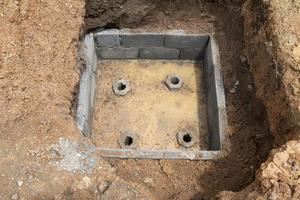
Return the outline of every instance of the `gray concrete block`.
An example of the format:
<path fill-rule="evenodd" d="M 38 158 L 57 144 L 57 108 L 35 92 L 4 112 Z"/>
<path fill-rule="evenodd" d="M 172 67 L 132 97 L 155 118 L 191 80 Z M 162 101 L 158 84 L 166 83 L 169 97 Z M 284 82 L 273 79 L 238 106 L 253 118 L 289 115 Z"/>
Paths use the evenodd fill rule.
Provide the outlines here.
<path fill-rule="evenodd" d="M 136 59 L 138 58 L 139 50 L 138 48 L 124 48 L 119 47 L 115 48 L 97 48 L 97 52 L 98 58 L 103 59 Z"/>
<path fill-rule="evenodd" d="M 224 146 L 227 145 L 228 147 L 228 143 L 225 138 L 228 138 L 227 133 L 226 135 L 227 129 L 227 117 L 226 108 L 224 107 L 225 108 L 220 108 L 218 109 L 219 125 L 219 135 L 220 147 L 220 151 L 221 149 L 224 153 L 225 151 Z M 227 151 L 226 153 L 228 153 Z"/>
<path fill-rule="evenodd" d="M 202 49 L 206 47 L 209 37 L 208 35 L 192 35 L 174 34 L 166 34 L 165 37 L 165 41 L 164 46 L 170 48 L 181 48 L 179 49 L 186 48 L 197 48 Z"/>
<path fill-rule="evenodd" d="M 218 109 L 210 108 L 212 109 L 208 109 L 208 113 L 209 117 L 208 116 L 209 134 L 209 149 L 212 150 L 222 150 L 222 145 L 224 142 L 224 140 L 227 128 L 227 120 L 226 109 L 224 108 L 216 108 Z"/>
<path fill-rule="evenodd" d="M 213 64 L 213 60 L 212 49 L 211 39 L 210 38 L 207 46 L 207 47 L 205 51 L 203 63 L 204 65 L 204 76 L 208 78 L 211 73 L 214 66 Z"/>
<path fill-rule="evenodd" d="M 162 47 L 150 47 L 148 48 L 140 48 L 139 53 L 139 58 L 142 59 L 162 59 L 171 60 L 175 60 L 179 58 L 179 51 L 178 49 L 174 49 Z"/>
<path fill-rule="evenodd" d="M 214 119 L 213 117 L 213 122 L 211 123 L 213 123 L 215 127 L 214 126 L 212 130 L 209 129 L 209 150 L 221 150 L 220 136 L 219 123 L 218 112 L 215 112 L 216 117 Z"/>
<path fill-rule="evenodd" d="M 227 129 L 227 122 L 226 109 L 224 89 L 222 76 L 221 72 L 221 68 L 219 50 L 217 45 L 214 39 L 210 38 L 204 57 L 204 72 L 205 82 L 207 93 L 207 102 L 208 118 L 209 136 L 210 146 L 210 150 L 221 150 L 224 143 L 225 134 Z"/>
<path fill-rule="evenodd" d="M 207 90 L 207 103 L 208 109 L 211 108 L 217 109 L 217 99 L 216 86 L 213 81 L 214 81 L 214 80 L 213 76 L 210 80 L 213 82 L 210 82 L 211 88 L 210 86 Z"/>
<path fill-rule="evenodd" d="M 200 60 L 202 59 L 204 54 L 204 50 L 203 49 L 193 48 L 185 48 L 180 50 L 180 54 L 179 59 L 188 60 Z"/>
<path fill-rule="evenodd" d="M 195 150 L 170 150 L 142 149 L 127 149 L 107 148 L 97 148 L 95 152 L 99 157 L 119 158 L 123 158 L 129 159 L 127 158 L 140 159 L 176 159 L 203 160 L 210 160 L 217 159 L 221 156 L 221 152 L 219 151 L 210 151 L 212 150 L 207 151 L 203 150 L 199 151 Z"/>
<path fill-rule="evenodd" d="M 164 45 L 164 34 L 162 33 L 135 33 L 125 32 L 121 34 L 121 45 L 124 47 L 159 47 Z"/>
<path fill-rule="evenodd" d="M 209 149 L 212 150 L 220 150 L 220 143 L 218 138 L 220 138 L 218 136 L 220 132 L 219 129 L 219 120 L 218 113 L 217 100 L 217 96 L 216 91 L 214 87 L 210 87 L 208 91 L 207 92 L 207 111 L 208 121 L 209 141 Z"/>
<path fill-rule="evenodd" d="M 114 29 L 107 29 L 109 30 L 104 30 L 100 32 L 95 33 L 95 35 L 94 36 L 97 47 L 119 47 L 121 43 L 120 40 L 121 42 L 120 34 L 120 30 Z"/>
<path fill-rule="evenodd" d="M 77 112 L 76 118 L 76 122 L 77 126 L 83 135 L 90 137 L 91 133 L 91 107 L 92 109 L 91 93 L 94 88 L 93 87 L 93 83 L 91 79 L 93 75 L 97 65 L 96 53 L 95 52 L 94 37 L 92 33 L 91 33 L 87 35 L 86 34 L 84 41 L 85 49 L 84 54 L 84 58 L 86 66 L 85 71 L 82 73 L 80 81 L 79 92 Z"/>

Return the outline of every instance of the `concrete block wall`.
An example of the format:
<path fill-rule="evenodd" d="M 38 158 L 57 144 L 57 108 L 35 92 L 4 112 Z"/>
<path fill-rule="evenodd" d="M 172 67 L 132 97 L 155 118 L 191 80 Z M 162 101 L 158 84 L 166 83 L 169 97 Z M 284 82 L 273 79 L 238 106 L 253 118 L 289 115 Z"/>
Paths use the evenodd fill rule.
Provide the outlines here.
<path fill-rule="evenodd" d="M 156 59 L 175 60 L 179 59 L 186 60 L 200 60 L 203 58 L 205 49 L 208 43 L 209 35 L 201 34 L 189 34 L 182 31 L 166 32 L 161 33 L 153 32 L 138 32 L 125 29 L 124 30 L 112 29 L 107 30 L 103 30 L 95 33 L 94 37 L 96 42 L 97 55 L 99 59 Z"/>
<path fill-rule="evenodd" d="M 83 135 L 87 137 L 91 137 L 91 130 L 93 113 L 94 97 L 96 89 L 96 84 L 97 62 L 97 56 L 95 50 L 95 44 L 93 34 L 87 34 L 84 39 L 84 55 L 85 67 L 86 67 L 81 76 L 79 88 L 79 93 L 77 110 L 76 115 L 76 122 L 77 126 Z"/>
<path fill-rule="evenodd" d="M 227 125 L 226 106 L 219 51 L 216 41 L 208 34 L 187 34 L 183 32 L 150 33 L 144 32 L 135 32 L 127 30 L 120 30 L 112 29 L 110 30 L 104 30 L 100 32 L 87 34 L 84 40 L 85 52 L 85 62 L 86 66 L 85 70 L 82 74 L 80 81 L 79 98 L 78 102 L 76 122 L 79 129 L 84 136 L 91 137 L 91 130 L 92 124 L 94 99 L 96 88 L 97 59 L 158 59 L 175 60 L 179 59 L 196 60 L 203 60 L 204 81 L 206 89 L 207 102 L 209 145 L 209 151 L 200 150 L 187 152 L 179 150 L 150 150 L 146 151 L 140 150 L 112 149 L 98 148 L 97 151 L 100 155 L 106 157 L 129 158 L 166 159 L 176 159 L 205 160 L 216 159 L 224 154 L 223 149 Z"/>
<path fill-rule="evenodd" d="M 222 77 L 219 50 L 215 40 L 211 37 L 209 40 L 207 48 L 205 53 L 203 62 L 204 66 L 204 73 L 205 85 L 207 93 L 207 105 L 209 136 L 209 146 L 210 150 L 223 150 L 224 138 L 227 128 L 227 122 L 226 107 L 224 89 L 223 81 Z"/>

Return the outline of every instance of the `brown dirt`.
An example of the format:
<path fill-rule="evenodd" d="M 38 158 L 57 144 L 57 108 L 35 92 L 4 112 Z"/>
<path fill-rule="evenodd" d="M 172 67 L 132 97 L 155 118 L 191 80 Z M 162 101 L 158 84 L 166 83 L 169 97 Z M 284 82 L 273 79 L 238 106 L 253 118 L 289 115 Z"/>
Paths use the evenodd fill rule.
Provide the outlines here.
<path fill-rule="evenodd" d="M 282 144 L 291 139 L 298 137 L 299 123 L 299 87 L 298 83 L 299 75 L 299 35 L 300 23 L 297 19 L 299 16 L 299 0 L 292 3 L 289 1 L 274 1 L 268 5 L 261 2 L 255 3 L 249 1 L 245 3 L 243 14 L 245 17 L 245 40 L 246 44 L 245 53 L 249 61 L 254 78 L 256 87 L 256 97 L 261 100 L 267 108 L 270 124 L 270 128 L 278 144 Z M 270 81 L 265 81 L 267 79 Z"/>
<path fill-rule="evenodd" d="M 266 106 L 271 131 L 275 138 L 277 146 L 289 141 L 278 149 L 274 149 L 267 160 L 256 173 L 256 178 L 255 182 L 239 193 L 224 192 L 220 194 L 220 199 L 300 199 L 299 187 L 300 183 L 299 174 L 299 149 L 299 78 L 300 56 L 299 52 L 300 30 L 300 24 L 299 20 L 300 14 L 300 1 L 247 1 L 244 6 L 243 10 L 243 14 L 245 18 L 245 53 L 248 59 L 254 78 L 257 90 L 256 95 Z"/>
<path fill-rule="evenodd" d="M 204 4 L 203 1 L 147 1 L 143 0 L 125 1 L 121 0 L 105 1 L 87 1 L 87 14 L 84 10 L 84 2 L 71 0 L 33 1 L 4 1 L 0 2 L 0 86 L 1 90 L 0 103 L 2 114 L 0 118 L 0 199 L 130 199 L 210 199 L 223 190 L 241 191 L 219 193 L 220 199 L 299 199 L 299 141 L 296 141 L 299 135 L 299 33 L 299 1 L 280 0 L 270 1 L 247 1 L 243 9 L 244 22 L 241 17 L 242 3 L 238 1 L 227 3 L 221 0 Z M 229 126 L 228 133 L 232 148 L 230 154 L 222 160 L 209 162 L 171 161 L 99 159 L 93 155 L 91 142 L 80 135 L 75 125 L 71 110 L 72 102 L 80 74 L 80 69 L 77 63 L 77 48 L 79 39 L 85 29 L 98 26 L 140 28 L 165 30 L 179 28 L 194 31 L 208 31 L 214 33 L 219 42 L 227 103 L 227 109 Z M 271 153 L 267 161 L 260 167 L 261 162 L 265 161 L 273 144 L 271 133 L 274 135 L 276 147 L 291 139 L 294 139 Z M 87 26 L 83 26 L 85 15 Z"/>

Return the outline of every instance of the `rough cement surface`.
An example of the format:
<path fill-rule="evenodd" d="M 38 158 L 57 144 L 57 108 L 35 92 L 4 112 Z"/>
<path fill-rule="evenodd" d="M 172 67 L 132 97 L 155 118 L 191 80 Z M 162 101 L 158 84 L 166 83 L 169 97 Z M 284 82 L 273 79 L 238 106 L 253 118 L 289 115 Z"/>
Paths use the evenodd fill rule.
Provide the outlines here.
<path fill-rule="evenodd" d="M 64 138 L 59 138 L 59 143 L 52 146 L 51 149 L 51 156 L 52 160 L 50 162 L 51 165 L 55 165 L 59 170 L 64 170 L 72 172 L 80 171 L 81 172 L 86 172 L 91 173 L 95 167 L 98 158 L 94 155 L 92 154 L 95 152 L 95 148 L 91 145 L 82 145 L 84 144 L 79 145 L 77 142 Z"/>
<path fill-rule="evenodd" d="M 103 59 L 99 64 L 98 82 L 95 101 L 95 105 L 92 134 L 92 138 L 98 148 L 120 148 L 119 139 L 127 132 L 132 133 L 137 135 L 136 142 L 136 150 L 174 150 L 179 149 L 176 138 L 177 131 L 193 130 L 195 144 L 191 150 L 208 150 L 208 134 L 206 110 L 206 100 L 204 86 L 202 79 L 202 74 L 201 65 L 186 61 L 145 60 L 110 60 L 104 61 Z M 178 74 L 184 82 L 180 90 L 175 91 L 170 91 L 165 83 L 165 78 L 171 74 Z M 113 88 L 116 80 L 127 80 L 130 84 L 130 92 L 126 95 L 121 97 L 115 95 Z M 174 113 L 184 113 L 184 115 L 174 115 Z"/>

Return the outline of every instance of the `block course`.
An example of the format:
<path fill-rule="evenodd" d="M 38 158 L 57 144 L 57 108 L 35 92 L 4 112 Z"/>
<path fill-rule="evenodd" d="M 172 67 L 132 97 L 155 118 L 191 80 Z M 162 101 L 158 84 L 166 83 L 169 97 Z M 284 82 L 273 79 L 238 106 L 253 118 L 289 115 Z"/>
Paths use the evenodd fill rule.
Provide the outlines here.
<path fill-rule="evenodd" d="M 158 59 L 175 60 L 179 59 L 190 60 L 198 60 L 202 59 L 203 55 L 209 39 L 209 35 L 201 34 L 189 34 L 182 31 L 168 32 L 156 33 L 158 32 L 139 32 L 127 30 L 109 29 L 96 32 L 94 36 L 97 47 L 97 55 L 99 59 Z M 137 57 L 135 56 L 136 51 L 138 51 Z"/>

